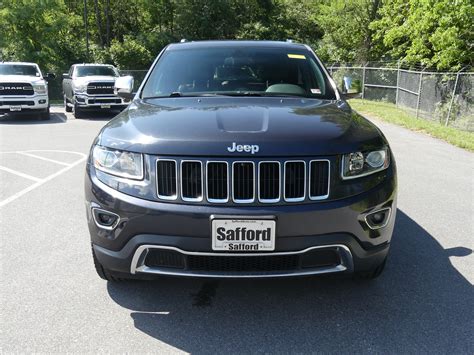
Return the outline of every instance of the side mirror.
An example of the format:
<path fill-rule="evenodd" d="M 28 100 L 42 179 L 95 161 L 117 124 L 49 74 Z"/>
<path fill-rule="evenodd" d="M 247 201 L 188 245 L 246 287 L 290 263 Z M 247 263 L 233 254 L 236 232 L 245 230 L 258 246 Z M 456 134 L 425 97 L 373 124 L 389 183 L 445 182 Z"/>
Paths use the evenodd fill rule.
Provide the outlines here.
<path fill-rule="evenodd" d="M 361 93 L 359 92 L 353 92 L 349 93 L 343 93 L 341 94 L 342 98 L 346 100 L 354 98 L 359 98 L 361 97 Z"/>
<path fill-rule="evenodd" d="M 134 96 L 133 92 L 134 82 L 134 78 L 131 76 L 123 76 L 125 77 L 120 77 L 116 79 L 114 87 L 114 94 L 125 99 L 131 100 Z"/>
<path fill-rule="evenodd" d="M 347 100 L 348 99 L 360 97 L 362 89 L 360 80 L 357 79 L 353 80 L 353 78 L 349 76 L 344 76 L 342 82 L 342 97 Z"/>
<path fill-rule="evenodd" d="M 69 73 L 63 73 L 62 75 L 63 79 L 69 79 L 70 78 Z"/>

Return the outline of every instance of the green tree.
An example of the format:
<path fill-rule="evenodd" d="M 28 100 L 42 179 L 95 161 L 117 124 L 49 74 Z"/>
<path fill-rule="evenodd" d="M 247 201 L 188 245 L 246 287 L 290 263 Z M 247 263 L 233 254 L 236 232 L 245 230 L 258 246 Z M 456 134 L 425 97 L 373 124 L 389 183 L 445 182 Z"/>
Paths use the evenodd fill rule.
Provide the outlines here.
<path fill-rule="evenodd" d="M 451 69 L 458 69 L 465 65 L 473 65 L 473 60 L 474 29 L 473 25 L 474 13 L 474 5 L 472 0 L 386 0 L 380 11 L 381 18 L 369 26 L 375 31 L 374 39 L 382 44 L 387 56 L 398 59 L 402 59 L 408 63 L 419 63 L 442 70 Z"/>

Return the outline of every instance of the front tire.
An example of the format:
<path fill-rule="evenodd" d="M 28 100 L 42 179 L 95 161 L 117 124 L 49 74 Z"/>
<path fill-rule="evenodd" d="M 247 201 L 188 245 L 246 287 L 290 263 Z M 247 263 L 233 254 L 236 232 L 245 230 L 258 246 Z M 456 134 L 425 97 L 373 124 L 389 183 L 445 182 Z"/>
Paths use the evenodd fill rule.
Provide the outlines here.
<path fill-rule="evenodd" d="M 103 267 L 103 265 L 99 262 L 97 258 L 93 246 L 92 248 L 92 253 L 95 269 L 99 277 L 107 281 L 113 282 L 122 281 L 123 281 L 123 279 L 116 276 L 109 270 Z"/>
<path fill-rule="evenodd" d="M 74 103 L 73 109 L 72 111 L 75 118 L 78 119 L 83 117 L 83 112 L 81 108 L 76 104 L 78 103 Z"/>
<path fill-rule="evenodd" d="M 66 95 L 64 95 L 64 106 L 65 112 L 69 112 L 69 113 L 73 111 L 73 108 L 72 107 L 68 105 L 68 101 Z"/>
<path fill-rule="evenodd" d="M 387 258 L 385 258 L 382 263 L 373 268 L 369 270 L 355 272 L 354 276 L 355 276 L 356 279 L 365 280 L 373 280 L 377 278 L 381 275 L 385 268 Z"/>

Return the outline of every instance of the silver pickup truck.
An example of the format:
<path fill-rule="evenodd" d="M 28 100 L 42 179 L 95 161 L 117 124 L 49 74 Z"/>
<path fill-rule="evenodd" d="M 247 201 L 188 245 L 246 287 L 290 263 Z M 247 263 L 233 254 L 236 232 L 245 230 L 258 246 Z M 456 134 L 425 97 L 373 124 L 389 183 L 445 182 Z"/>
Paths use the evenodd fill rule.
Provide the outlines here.
<path fill-rule="evenodd" d="M 68 73 L 63 74 L 63 81 L 64 105 L 66 112 L 73 112 L 76 118 L 81 118 L 85 110 L 122 110 L 128 106 L 129 101 L 114 94 L 114 87 L 115 81 L 120 75 L 117 69 L 113 65 L 97 64 L 73 64 Z"/>

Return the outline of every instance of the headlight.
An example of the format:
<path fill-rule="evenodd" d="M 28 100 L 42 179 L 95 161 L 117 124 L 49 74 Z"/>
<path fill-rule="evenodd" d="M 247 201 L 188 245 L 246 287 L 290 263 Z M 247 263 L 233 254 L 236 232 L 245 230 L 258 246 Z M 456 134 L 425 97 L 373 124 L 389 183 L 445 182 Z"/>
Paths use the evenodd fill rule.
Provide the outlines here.
<path fill-rule="evenodd" d="M 74 92 L 81 93 L 85 92 L 87 89 L 87 84 L 82 82 L 78 83 L 75 83 L 72 85 Z"/>
<path fill-rule="evenodd" d="M 342 179 L 350 179 L 365 176 L 385 169 L 390 165 L 388 147 L 380 150 L 364 152 L 357 152 L 343 155 L 342 164 Z"/>
<path fill-rule="evenodd" d="M 47 92 L 47 86 L 44 84 L 39 84 L 33 83 L 33 88 L 35 93 L 38 94 L 46 94 Z"/>
<path fill-rule="evenodd" d="M 114 150 L 99 146 L 95 146 L 93 150 L 93 163 L 96 169 L 112 175 L 132 179 L 139 180 L 143 179 L 143 158 L 142 154 L 122 151 Z"/>

